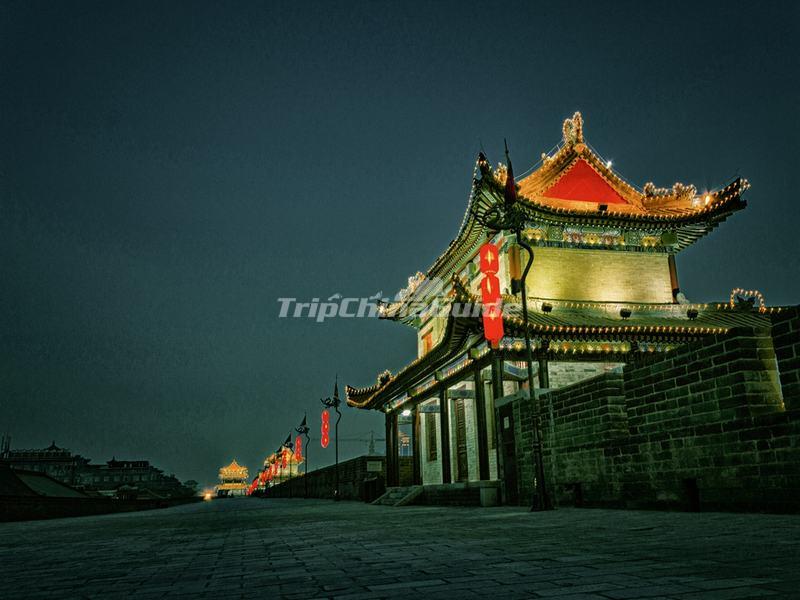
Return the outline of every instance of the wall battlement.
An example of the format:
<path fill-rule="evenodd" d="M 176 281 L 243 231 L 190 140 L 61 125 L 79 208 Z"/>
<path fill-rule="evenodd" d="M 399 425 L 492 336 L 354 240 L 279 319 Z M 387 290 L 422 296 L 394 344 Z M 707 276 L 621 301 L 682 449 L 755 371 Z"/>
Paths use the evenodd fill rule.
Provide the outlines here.
<path fill-rule="evenodd" d="M 720 510 L 800 511 L 800 318 L 796 307 L 775 316 L 771 330 L 733 330 L 726 335 L 695 342 L 664 355 L 656 355 L 641 364 L 625 366 L 622 373 L 607 373 L 541 396 L 546 468 L 549 488 L 560 505 L 612 506 Z M 530 400 L 515 401 L 515 431 L 522 502 L 530 502 L 532 485 L 531 441 L 532 415 Z"/>

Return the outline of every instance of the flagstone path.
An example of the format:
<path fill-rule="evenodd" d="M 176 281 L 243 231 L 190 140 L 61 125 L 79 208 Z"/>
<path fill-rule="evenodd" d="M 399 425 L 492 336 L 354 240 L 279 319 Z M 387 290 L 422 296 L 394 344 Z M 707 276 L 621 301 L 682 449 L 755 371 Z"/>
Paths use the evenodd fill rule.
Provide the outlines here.
<path fill-rule="evenodd" d="M 333 501 L 244 498 L 217 500 L 154 511 L 46 521 L 0 524 L 0 598 L 317 598 L 354 599 L 391 598 L 551 598 L 555 600 L 695 599 L 800 598 L 800 516 L 564 509 L 535 515 L 520 508 L 448 508 L 416 506 L 397 508 Z"/>

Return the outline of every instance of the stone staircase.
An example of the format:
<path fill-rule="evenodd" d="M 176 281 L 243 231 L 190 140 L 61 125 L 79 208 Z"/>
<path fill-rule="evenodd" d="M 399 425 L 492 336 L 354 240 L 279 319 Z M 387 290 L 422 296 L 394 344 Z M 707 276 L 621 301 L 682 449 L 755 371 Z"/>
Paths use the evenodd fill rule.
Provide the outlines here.
<path fill-rule="evenodd" d="M 380 505 L 397 507 L 406 505 L 412 503 L 416 498 L 422 494 L 423 490 L 423 486 L 420 485 L 416 486 L 393 487 L 387 488 L 386 492 L 372 503 L 374 505 Z"/>

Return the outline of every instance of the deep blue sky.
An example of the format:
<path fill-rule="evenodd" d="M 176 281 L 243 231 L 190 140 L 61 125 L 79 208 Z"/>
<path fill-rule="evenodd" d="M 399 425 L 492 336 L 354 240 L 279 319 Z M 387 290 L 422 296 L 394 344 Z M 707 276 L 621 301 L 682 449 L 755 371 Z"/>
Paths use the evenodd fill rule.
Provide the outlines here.
<path fill-rule="evenodd" d="M 722 185 L 739 173 L 752 181 L 748 208 L 677 258 L 682 288 L 692 301 L 726 299 L 732 286 L 759 288 L 771 305 L 800 301 L 797 201 L 800 4 L 791 2 L 649 3 L 385 3 L 13 2 L 1 1 L 0 17 L 0 430 L 12 432 L 15 447 L 41 447 L 54 440 L 94 459 L 147 457 L 170 472 L 212 483 L 218 467 L 233 457 L 254 468 L 308 411 L 314 433 L 318 427 L 319 397 L 330 393 L 334 375 L 353 385 L 370 385 L 380 370 L 399 368 L 415 356 L 414 333 L 396 324 L 365 319 L 319 323 L 277 319 L 277 298 L 394 293 L 416 270 L 425 270 L 456 233 L 465 208 L 476 153 L 482 143 L 493 163 L 501 159 L 502 139 L 508 138 L 518 173 L 559 141 L 561 121 L 578 109 L 584 113 L 586 138 L 631 181 L 669 186 L 677 179 L 703 188 Z M 342 436 L 383 429 L 381 416 L 347 410 Z M 363 453 L 363 444 L 347 443 L 344 455 Z M 312 457 L 318 465 L 323 453 L 316 445 Z"/>

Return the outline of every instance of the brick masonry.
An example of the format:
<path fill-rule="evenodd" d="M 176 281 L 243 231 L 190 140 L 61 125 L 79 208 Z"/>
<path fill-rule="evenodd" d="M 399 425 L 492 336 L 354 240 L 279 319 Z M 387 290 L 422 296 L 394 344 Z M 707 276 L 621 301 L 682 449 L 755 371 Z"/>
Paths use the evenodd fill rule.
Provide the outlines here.
<path fill-rule="evenodd" d="M 800 323 L 797 307 L 777 314 L 771 330 L 740 330 L 689 344 L 670 353 L 648 357 L 642 364 L 628 365 L 620 372 L 610 372 L 541 396 L 547 480 L 558 504 L 694 509 L 800 511 L 800 410 L 798 370 Z M 531 432 L 533 420 L 530 400 L 520 400 L 514 405 L 516 446 L 521 502 L 530 503 L 533 477 Z"/>
<path fill-rule="evenodd" d="M 772 333 L 784 399 L 787 409 L 800 409 L 800 320 L 798 316 L 799 311 L 796 306 L 792 310 L 774 314 L 772 320 Z"/>
<path fill-rule="evenodd" d="M 385 489 L 385 456 L 362 456 L 356 458 L 339 462 L 339 486 L 341 498 L 347 500 L 369 500 L 371 496 L 381 495 Z M 306 476 L 300 475 L 277 485 L 271 487 L 262 495 L 275 498 L 303 498 L 307 490 L 309 498 L 332 498 L 334 494 L 336 478 L 336 468 L 332 465 L 311 471 Z M 379 464 L 381 470 L 371 470 L 371 468 L 377 469 Z"/>

